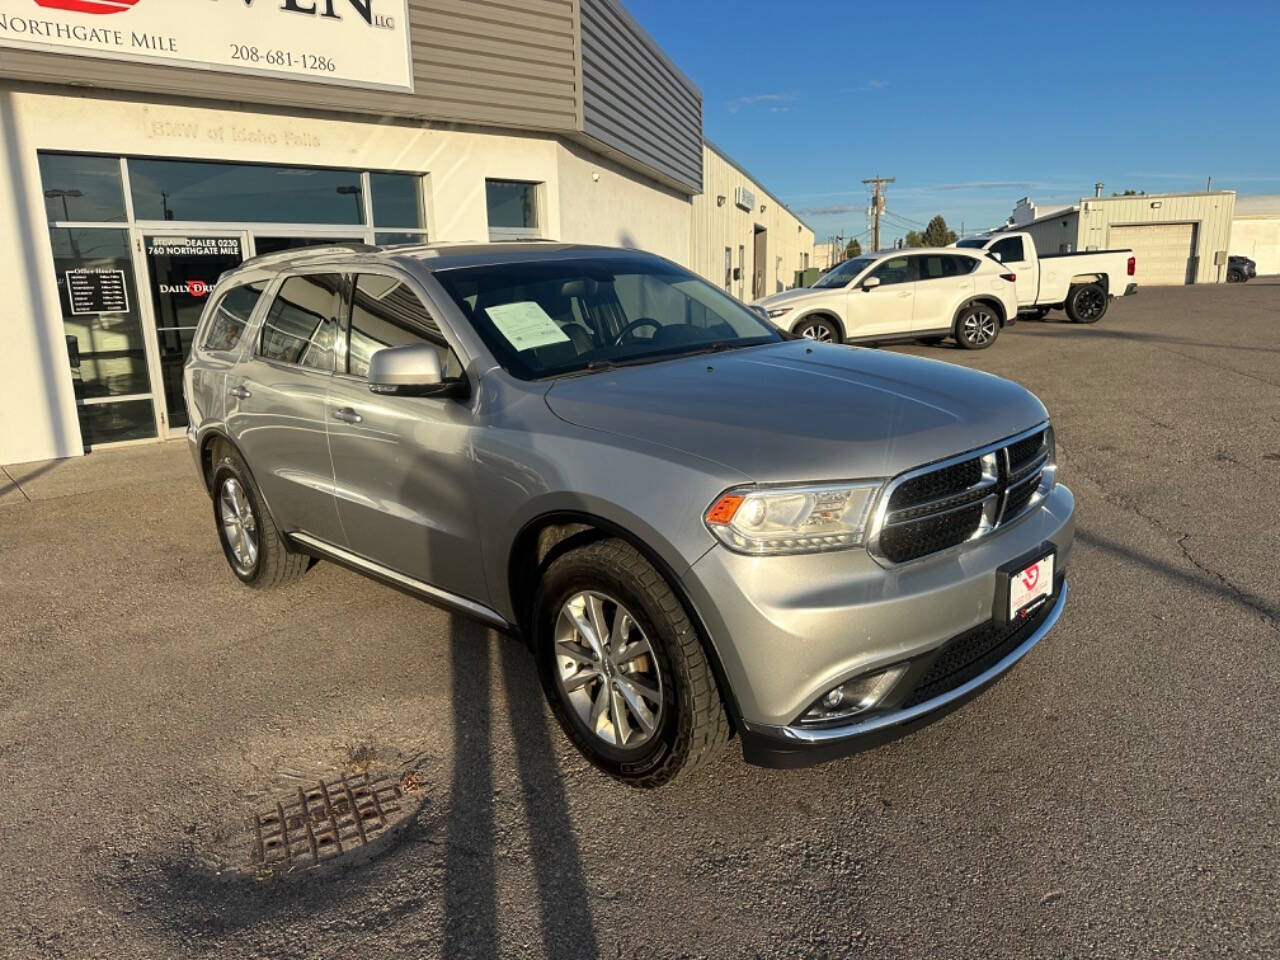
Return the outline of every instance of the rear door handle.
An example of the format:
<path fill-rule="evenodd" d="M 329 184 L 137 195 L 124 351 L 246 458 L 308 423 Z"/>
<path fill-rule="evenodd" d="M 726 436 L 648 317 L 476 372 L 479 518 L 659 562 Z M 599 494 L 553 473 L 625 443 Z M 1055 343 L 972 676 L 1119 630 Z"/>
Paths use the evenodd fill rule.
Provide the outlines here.
<path fill-rule="evenodd" d="M 349 407 L 335 409 L 332 413 L 334 419 L 350 424 L 357 424 L 363 422 L 363 417 L 353 409 Z"/>
<path fill-rule="evenodd" d="M 242 385 L 237 385 L 229 390 L 229 395 L 239 399 L 249 399 L 252 395 L 251 391 Z"/>

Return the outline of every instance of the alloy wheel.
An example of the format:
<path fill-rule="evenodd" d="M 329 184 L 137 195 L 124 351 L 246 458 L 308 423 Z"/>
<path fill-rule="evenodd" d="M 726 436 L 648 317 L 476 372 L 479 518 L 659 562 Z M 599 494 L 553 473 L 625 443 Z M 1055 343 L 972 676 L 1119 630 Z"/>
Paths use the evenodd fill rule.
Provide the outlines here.
<path fill-rule="evenodd" d="M 825 324 L 811 323 L 801 327 L 800 332 L 801 336 L 819 342 L 829 343 L 833 341 L 832 333 L 829 327 Z"/>
<path fill-rule="evenodd" d="M 237 570 L 244 575 L 252 571 L 258 557 L 257 528 L 256 518 L 243 488 L 237 479 L 230 477 L 222 485 L 219 499 L 220 511 L 224 539 Z"/>
<path fill-rule="evenodd" d="M 633 615 L 616 599 L 594 590 L 574 594 L 561 606 L 554 632 L 554 650 L 557 680 L 566 701 L 589 732 L 608 746 L 630 750 L 647 743 L 661 726 L 663 703 L 663 683 L 659 664 L 649 640 Z"/>
<path fill-rule="evenodd" d="M 1094 319 L 1101 315 L 1105 302 L 1103 294 L 1097 288 L 1089 287 L 1077 293 L 1075 304 L 1076 312 L 1081 319 L 1087 320 Z"/>
<path fill-rule="evenodd" d="M 977 345 L 985 344 L 994 339 L 997 334 L 997 322 L 994 316 L 985 311 L 975 310 L 968 314 L 963 321 L 963 335 L 968 342 Z"/>

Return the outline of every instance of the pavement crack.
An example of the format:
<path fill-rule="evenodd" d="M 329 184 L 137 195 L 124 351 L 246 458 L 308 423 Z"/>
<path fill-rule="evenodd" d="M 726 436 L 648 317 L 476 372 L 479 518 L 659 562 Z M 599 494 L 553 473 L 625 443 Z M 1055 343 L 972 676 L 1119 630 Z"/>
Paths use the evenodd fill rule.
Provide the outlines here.
<path fill-rule="evenodd" d="M 1194 537 L 1191 533 L 1171 528 L 1158 518 L 1147 513 L 1123 496 L 1112 491 L 1107 483 L 1094 476 L 1072 460 L 1071 470 L 1096 486 L 1106 502 L 1140 518 L 1162 535 L 1176 543 L 1187 562 L 1202 574 L 1214 580 L 1238 602 L 1259 615 L 1265 625 L 1280 634 L 1280 609 L 1272 606 L 1240 586 L 1224 574 L 1195 558 L 1187 543 Z M 1067 452 L 1059 442 L 1058 448 L 1065 456 Z"/>

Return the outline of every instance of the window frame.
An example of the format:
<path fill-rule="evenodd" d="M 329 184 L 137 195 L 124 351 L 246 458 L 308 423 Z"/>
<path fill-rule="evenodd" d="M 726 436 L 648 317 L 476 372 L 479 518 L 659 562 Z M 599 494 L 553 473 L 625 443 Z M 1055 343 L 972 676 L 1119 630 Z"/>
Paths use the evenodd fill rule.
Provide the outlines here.
<path fill-rule="evenodd" d="M 334 264 L 322 265 L 311 265 L 280 272 L 270 290 L 270 301 L 267 307 L 262 309 L 256 324 L 254 335 L 250 348 L 250 358 L 283 369 L 328 377 L 335 375 L 337 364 L 337 345 L 342 329 L 342 310 L 349 302 L 346 291 L 351 281 L 351 272 L 346 266 Z M 262 352 L 262 344 L 271 310 L 289 280 L 302 277 L 318 275 L 337 275 L 343 279 L 335 295 L 338 300 L 338 312 L 335 316 L 338 322 L 330 370 L 326 370 L 267 356 Z"/>
<path fill-rule="evenodd" d="M 475 357 L 473 353 L 465 348 L 457 333 L 453 329 L 446 310 L 413 273 L 384 263 L 352 264 L 346 271 L 348 280 L 344 292 L 338 342 L 342 350 L 342 369 L 338 370 L 337 356 L 335 352 L 335 370 L 332 376 L 351 382 L 368 384 L 368 378 L 346 373 L 352 310 L 354 305 L 354 291 L 357 278 L 362 275 L 373 275 L 389 277 L 406 283 L 415 294 L 431 318 L 435 320 L 448 348 L 455 354 L 462 370 L 462 380 L 471 381 L 468 371 Z M 422 400 L 447 399 L 443 398 L 417 398 Z"/>
<path fill-rule="evenodd" d="M 545 195 L 545 182 L 508 177 L 486 176 L 484 180 L 486 204 L 486 226 L 490 242 L 500 242 L 507 240 L 539 239 L 546 236 L 545 217 L 546 208 Z M 495 227 L 489 222 L 488 187 L 490 183 L 503 184 L 512 184 L 531 187 L 533 191 L 533 208 L 535 225 L 531 227 Z"/>

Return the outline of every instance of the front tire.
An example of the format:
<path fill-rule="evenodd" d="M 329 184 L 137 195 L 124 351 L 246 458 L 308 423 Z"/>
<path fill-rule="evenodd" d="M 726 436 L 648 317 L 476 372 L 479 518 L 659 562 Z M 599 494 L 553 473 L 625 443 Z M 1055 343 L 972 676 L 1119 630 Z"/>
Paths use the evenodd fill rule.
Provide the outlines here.
<path fill-rule="evenodd" d="M 1227 274 L 1227 283 L 1240 283 L 1244 281 L 1244 276 L 1240 271 L 1234 270 L 1229 270 Z"/>
<path fill-rule="evenodd" d="M 225 444 L 217 452 L 213 470 L 212 495 L 215 524 L 224 555 L 233 572 L 242 583 L 257 589 L 280 587 L 296 581 L 308 569 L 309 557 L 291 552 L 262 503 L 261 497 L 244 462 L 236 452 Z"/>
<path fill-rule="evenodd" d="M 842 339 L 837 325 L 829 319 L 821 317 L 810 317 L 799 320 L 793 329 L 793 333 L 808 339 L 825 343 L 841 343 Z"/>
<path fill-rule="evenodd" d="M 957 317 L 954 336 L 957 343 L 965 349 L 974 350 L 986 349 L 994 343 L 999 335 L 1000 325 L 999 319 L 992 308 L 980 303 L 966 306 Z"/>
<path fill-rule="evenodd" d="M 598 540 L 562 554 L 547 567 L 534 600 L 534 648 L 546 697 L 564 732 L 590 762 L 615 778 L 635 787 L 656 788 L 718 753 L 728 739 L 729 725 L 716 682 L 696 631 L 667 581 L 640 553 L 619 538 Z"/>
<path fill-rule="evenodd" d="M 1069 291 L 1065 305 L 1065 310 L 1070 320 L 1076 323 L 1090 324 L 1098 321 L 1106 314 L 1109 304 L 1109 299 L 1106 291 L 1100 283 L 1089 283 L 1072 287 Z"/>

